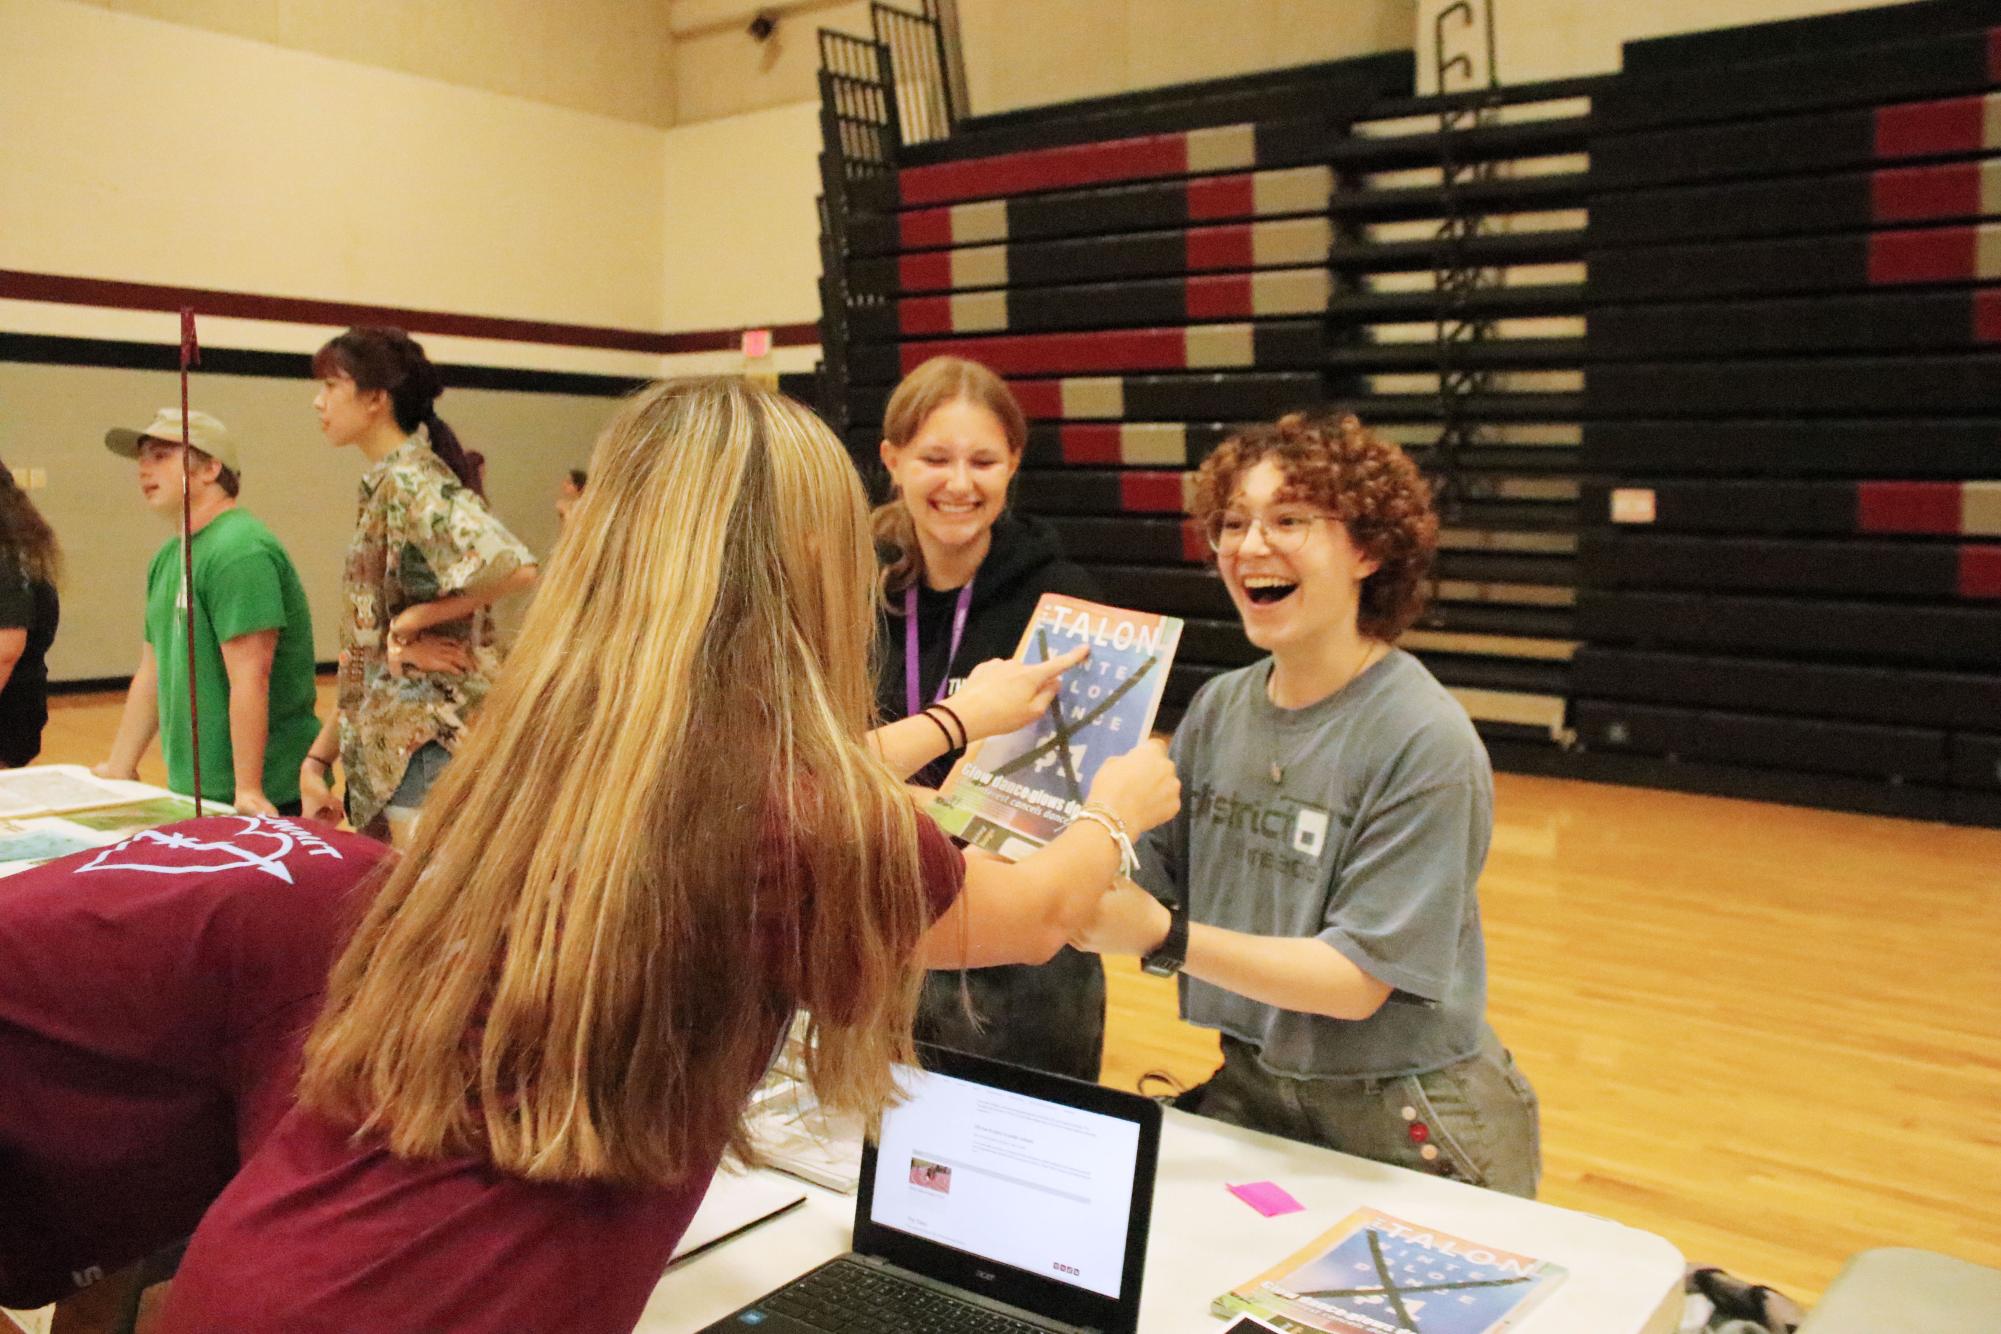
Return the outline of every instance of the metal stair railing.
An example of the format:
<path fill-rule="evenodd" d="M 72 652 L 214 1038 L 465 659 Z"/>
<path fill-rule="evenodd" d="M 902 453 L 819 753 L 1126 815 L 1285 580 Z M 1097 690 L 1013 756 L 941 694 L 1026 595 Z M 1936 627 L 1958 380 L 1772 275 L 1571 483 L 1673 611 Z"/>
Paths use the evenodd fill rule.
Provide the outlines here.
<path fill-rule="evenodd" d="M 896 162 L 900 145 L 899 113 L 889 48 L 881 42 L 823 28 L 819 32 L 822 151 L 820 158 L 823 191 L 818 201 L 822 265 L 820 411 L 838 431 L 844 430 L 849 397 L 848 338 L 851 305 L 871 299 L 856 294 L 847 272 L 852 253 L 847 234 L 847 220 L 866 199 L 893 199 Z"/>
<path fill-rule="evenodd" d="M 949 138 L 959 118 L 950 75 L 950 41 L 938 0 L 924 0 L 922 13 L 913 13 L 877 1 L 871 4 L 871 24 L 876 41 L 888 51 L 899 114 L 898 124 L 903 145 L 926 143 Z"/>
<path fill-rule="evenodd" d="M 1501 104 L 1496 59 L 1496 31 L 1492 0 L 1484 0 L 1478 15 L 1472 0 L 1456 0 L 1434 16 L 1433 55 L 1439 107 L 1442 220 L 1437 234 L 1441 243 L 1434 268 L 1436 356 L 1442 424 L 1433 459 L 1439 511 L 1449 522 L 1464 499 L 1463 452 L 1484 443 L 1483 425 L 1471 407 L 1491 391 L 1494 373 L 1473 348 L 1493 337 L 1492 317 L 1478 312 L 1478 296 L 1500 285 L 1500 270 L 1482 266 L 1471 252 L 1474 244 L 1487 233 L 1486 211 L 1465 197 L 1466 187 L 1494 180 L 1497 164 L 1488 157 L 1462 162 L 1455 140 L 1460 132 L 1492 123 Z M 1487 84 L 1456 95 L 1447 88 L 1455 73 L 1471 81 L 1475 67 L 1469 53 L 1447 56 L 1447 29 L 1456 18 L 1462 29 L 1484 28 Z"/>

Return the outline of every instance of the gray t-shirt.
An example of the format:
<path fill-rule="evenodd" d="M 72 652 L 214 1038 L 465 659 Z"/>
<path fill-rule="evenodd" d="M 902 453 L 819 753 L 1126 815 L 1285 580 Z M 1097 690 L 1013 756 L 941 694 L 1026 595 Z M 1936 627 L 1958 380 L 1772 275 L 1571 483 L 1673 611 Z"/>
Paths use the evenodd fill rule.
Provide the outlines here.
<path fill-rule="evenodd" d="M 1487 852 L 1492 827 L 1492 776 L 1487 753 L 1463 708 L 1414 657 L 1395 649 L 1342 690 L 1302 710 L 1278 709 L 1266 696 L 1270 659 L 1214 679 L 1199 690 L 1173 739 L 1172 753 L 1184 787 L 1182 812 L 1140 841 L 1140 882 L 1165 901 L 1187 901 L 1192 920 L 1260 936 L 1317 937 L 1395 992 L 1367 1020 L 1349 1021 L 1278 1009 L 1183 975 L 1180 981 L 1181 1017 L 1253 1044 L 1270 1071 L 1303 1077 L 1378 1078 L 1429 1072 L 1475 1053 L 1484 1024 L 1486 962 L 1475 886 Z"/>

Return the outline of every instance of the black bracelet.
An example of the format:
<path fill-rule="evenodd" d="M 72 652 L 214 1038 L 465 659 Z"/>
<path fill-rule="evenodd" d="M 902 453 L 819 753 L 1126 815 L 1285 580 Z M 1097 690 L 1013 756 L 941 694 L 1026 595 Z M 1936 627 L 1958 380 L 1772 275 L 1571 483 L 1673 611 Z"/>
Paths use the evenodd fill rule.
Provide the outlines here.
<path fill-rule="evenodd" d="M 957 727 L 959 734 L 959 739 L 955 747 L 957 749 L 965 749 L 969 743 L 969 734 L 963 722 L 956 713 L 943 703 L 939 703 L 932 706 L 944 714 Z"/>
<path fill-rule="evenodd" d="M 918 715 L 933 723 L 939 729 L 947 744 L 947 751 L 955 748 L 951 734 L 944 723 L 927 708 Z"/>
<path fill-rule="evenodd" d="M 304 758 L 309 761 L 316 763 L 325 771 L 330 772 L 332 767 L 333 761 L 308 752 Z"/>

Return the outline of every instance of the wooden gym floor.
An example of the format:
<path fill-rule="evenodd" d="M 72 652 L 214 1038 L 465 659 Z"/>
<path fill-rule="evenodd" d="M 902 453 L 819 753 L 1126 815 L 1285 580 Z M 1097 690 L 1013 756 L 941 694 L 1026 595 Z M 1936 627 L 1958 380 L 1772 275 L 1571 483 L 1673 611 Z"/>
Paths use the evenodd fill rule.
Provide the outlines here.
<path fill-rule="evenodd" d="M 1887 1244 L 1927 1247 L 2001 1267 L 2001 833 L 1506 774 L 1497 776 L 1497 829 L 1481 889 L 1489 954 L 1492 1020 L 1541 1094 L 1545 1159 L 1542 1199 L 1663 1234 L 1693 1263 L 1714 1264 L 1811 1304 L 1854 1251 Z M 1130 961 L 1113 960 L 1105 1081 L 1127 1087 L 1152 1068 L 1195 1082 L 1217 1062 L 1214 1037 L 1177 1021 L 1172 986 L 1140 975 Z M 42 762 L 95 762 L 109 749 L 120 697 L 84 694 L 53 699 Z M 155 749 L 141 776 L 164 781 Z"/>

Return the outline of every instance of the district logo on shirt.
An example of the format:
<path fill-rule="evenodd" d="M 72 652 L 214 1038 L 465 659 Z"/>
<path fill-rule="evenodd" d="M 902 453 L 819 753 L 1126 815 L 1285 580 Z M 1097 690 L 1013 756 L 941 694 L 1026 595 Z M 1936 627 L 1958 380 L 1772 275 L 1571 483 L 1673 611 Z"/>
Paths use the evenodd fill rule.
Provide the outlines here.
<path fill-rule="evenodd" d="M 1220 791 L 1209 785 L 1197 785 L 1187 796 L 1185 804 L 1192 821 L 1219 826 L 1254 842 L 1247 845 L 1247 855 L 1261 864 L 1276 865 L 1289 875 L 1309 873 L 1322 855 L 1335 821 L 1330 809 L 1281 794 L 1248 799 Z M 1284 854 L 1271 848 L 1272 843 L 1285 847 Z M 1267 845 L 1261 850 L 1258 841 Z"/>
<path fill-rule="evenodd" d="M 1323 849 L 1329 827 L 1329 815 L 1326 810 L 1301 803 L 1292 829 L 1291 844 L 1293 849 L 1317 859 Z"/>

